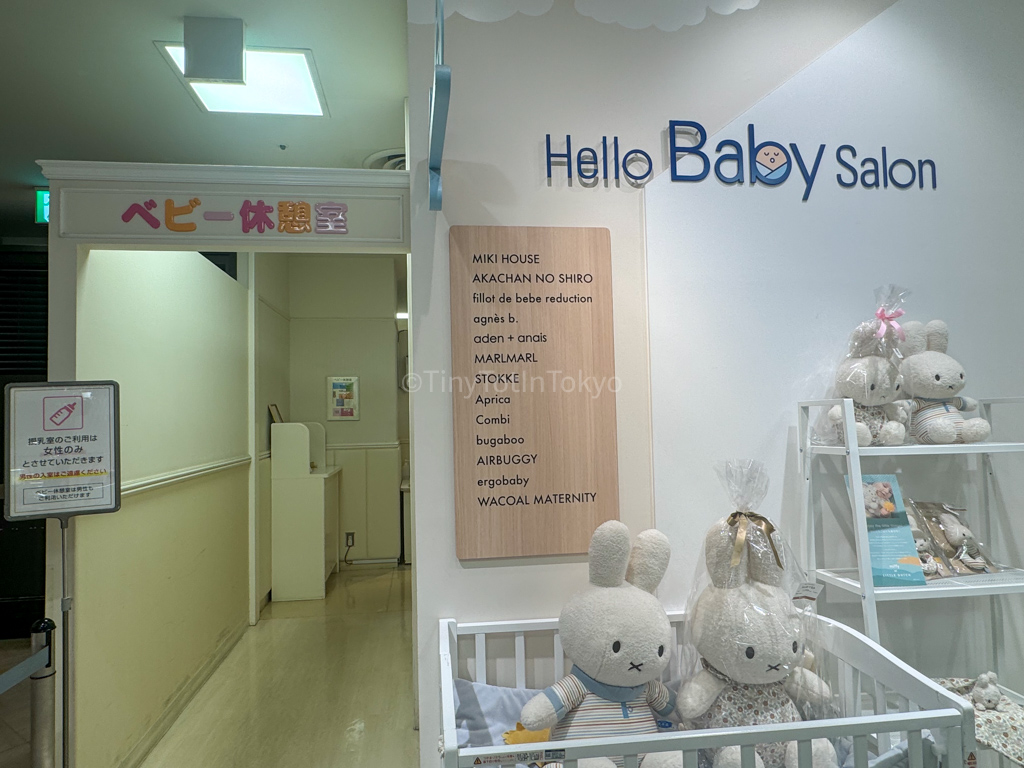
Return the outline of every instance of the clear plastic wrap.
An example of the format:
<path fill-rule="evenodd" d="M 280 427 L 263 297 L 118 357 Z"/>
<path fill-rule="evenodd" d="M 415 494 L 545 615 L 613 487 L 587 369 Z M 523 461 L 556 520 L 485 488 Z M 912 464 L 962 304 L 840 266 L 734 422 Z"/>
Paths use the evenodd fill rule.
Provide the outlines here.
<path fill-rule="evenodd" d="M 857 326 L 851 335 L 848 352 L 837 368 L 830 398 L 849 398 L 854 401 L 858 445 L 897 445 L 905 442 L 907 417 L 905 409 L 893 404 L 904 397 L 899 367 L 899 343 L 906 338 L 899 319 L 904 315 L 903 303 L 910 292 L 896 285 L 886 285 L 875 289 L 875 317 Z M 815 442 L 827 444 L 838 444 L 844 442 L 843 409 L 836 405 L 822 415 L 815 425 Z"/>
<path fill-rule="evenodd" d="M 680 692 L 679 712 L 686 729 L 747 726 L 767 723 L 790 722 L 824 716 L 832 712 L 831 689 L 814 672 L 815 619 L 814 590 L 807 600 L 807 579 L 789 545 L 770 519 L 757 512 L 768 490 L 768 477 L 763 463 L 745 460 L 720 463 L 715 467 L 736 511 L 716 522 L 706 533 L 704 551 L 687 605 L 683 640 L 689 657 L 696 662 Z M 757 746 L 766 768 L 779 768 L 785 761 L 786 744 Z"/>
<path fill-rule="evenodd" d="M 925 553 L 929 562 L 934 562 L 934 567 L 926 566 L 926 559 L 922 556 L 922 564 L 927 578 L 936 578 L 984 573 L 997 573 L 1005 570 L 1005 566 L 999 565 L 991 558 L 985 545 L 978 541 L 965 521 L 966 510 L 938 502 L 924 502 L 908 499 L 913 518 L 911 523 L 919 553 Z"/>

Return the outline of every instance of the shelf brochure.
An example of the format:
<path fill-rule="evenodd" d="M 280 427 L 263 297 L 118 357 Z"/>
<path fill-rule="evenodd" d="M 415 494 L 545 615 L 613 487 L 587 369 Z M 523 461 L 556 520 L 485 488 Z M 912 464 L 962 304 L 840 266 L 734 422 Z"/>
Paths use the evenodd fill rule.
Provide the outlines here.
<path fill-rule="evenodd" d="M 875 587 L 910 586 L 925 585 L 926 581 L 897 478 L 894 474 L 866 475 L 862 476 L 873 583 Z"/>

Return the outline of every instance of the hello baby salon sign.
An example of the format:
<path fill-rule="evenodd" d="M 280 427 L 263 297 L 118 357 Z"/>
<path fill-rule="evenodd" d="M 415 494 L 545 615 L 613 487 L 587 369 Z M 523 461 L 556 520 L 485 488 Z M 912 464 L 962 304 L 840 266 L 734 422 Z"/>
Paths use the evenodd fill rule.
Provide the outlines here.
<path fill-rule="evenodd" d="M 861 152 L 852 144 L 844 143 L 831 150 L 827 144 L 801 148 L 795 141 L 787 144 L 772 140 L 759 140 L 754 123 L 748 124 L 746 137 L 721 139 L 712 153 L 707 145 L 707 132 L 699 122 L 673 119 L 668 126 L 668 164 L 673 182 L 702 182 L 712 174 L 721 184 L 781 186 L 792 178 L 799 181 L 803 202 L 808 200 L 817 181 L 833 179 L 842 188 L 887 189 L 937 189 L 936 163 L 931 159 L 909 159 L 892 155 L 888 147 L 882 146 L 879 152 Z M 570 184 L 574 173 L 583 186 L 593 186 L 601 181 L 641 186 L 654 177 L 654 165 L 651 155 L 642 149 L 621 147 L 618 137 L 603 136 L 594 146 L 579 146 L 568 133 L 563 144 L 546 134 L 546 167 L 548 181 L 552 182 L 558 168 L 562 167 Z"/>

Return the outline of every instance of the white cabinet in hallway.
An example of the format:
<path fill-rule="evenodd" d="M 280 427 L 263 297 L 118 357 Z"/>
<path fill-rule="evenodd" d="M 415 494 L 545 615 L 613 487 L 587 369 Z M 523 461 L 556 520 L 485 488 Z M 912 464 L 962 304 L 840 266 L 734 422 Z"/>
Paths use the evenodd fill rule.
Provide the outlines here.
<path fill-rule="evenodd" d="M 314 600 L 325 598 L 325 580 L 338 568 L 341 484 L 342 467 L 326 465 L 325 432 L 321 423 L 273 423 L 271 431 L 272 501 L 272 597 L 273 601 Z"/>
<path fill-rule="evenodd" d="M 349 553 L 349 561 L 394 562 L 398 560 L 401 544 L 400 525 L 401 452 L 397 443 L 376 445 L 364 444 L 330 446 L 328 453 L 332 464 L 343 468 L 346 480 L 342 490 L 342 531 L 354 531 L 356 538 L 355 545 Z"/>

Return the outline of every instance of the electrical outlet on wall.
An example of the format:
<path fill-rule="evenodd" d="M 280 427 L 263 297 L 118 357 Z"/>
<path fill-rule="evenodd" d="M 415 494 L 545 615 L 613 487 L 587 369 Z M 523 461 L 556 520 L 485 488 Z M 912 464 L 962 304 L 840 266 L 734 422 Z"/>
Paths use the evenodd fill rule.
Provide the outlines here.
<path fill-rule="evenodd" d="M 351 531 L 345 532 L 345 543 L 346 547 L 353 547 L 355 544 L 355 533 Z"/>

